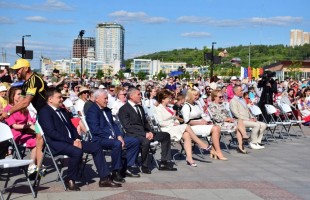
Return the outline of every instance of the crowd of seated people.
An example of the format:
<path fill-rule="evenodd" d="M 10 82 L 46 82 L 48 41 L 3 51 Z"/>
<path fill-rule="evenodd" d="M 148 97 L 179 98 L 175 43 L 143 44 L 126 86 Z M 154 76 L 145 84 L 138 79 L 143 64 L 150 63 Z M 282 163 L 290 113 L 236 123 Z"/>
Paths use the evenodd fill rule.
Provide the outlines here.
<path fill-rule="evenodd" d="M 243 144 L 245 140 L 249 140 L 249 147 L 254 150 L 264 148 L 262 141 L 266 127 L 266 123 L 257 120 L 249 111 L 248 107 L 258 102 L 259 96 L 255 83 L 247 80 L 240 81 L 237 77 L 231 77 L 230 84 L 224 85 L 222 79 L 213 76 L 211 84 L 198 79 L 192 84 L 183 83 L 179 80 L 170 77 L 159 84 L 146 86 L 145 98 L 141 90 L 145 85 L 137 81 L 133 82 L 121 80 L 102 83 L 103 87 L 89 88 L 91 84 L 85 85 L 72 84 L 67 82 L 63 84 L 63 91 L 56 89 L 52 86 L 46 96 L 47 105 L 39 112 L 39 120 L 54 154 L 67 154 L 70 158 L 66 182 L 70 190 L 80 190 L 76 183 L 78 166 L 82 159 L 83 151 L 92 154 L 100 177 L 99 187 L 120 187 L 127 177 L 141 177 L 131 170 L 136 163 L 139 152 L 141 151 L 142 173 L 151 174 L 149 149 L 152 142 L 157 141 L 161 142 L 161 161 L 158 170 L 177 171 L 171 162 L 171 142 L 183 140 L 187 165 L 194 167 L 198 166 L 193 157 L 192 142 L 196 143 L 203 150 L 210 151 L 210 158 L 222 160 L 228 160 L 221 149 L 220 144 L 221 130 L 228 129 L 235 130 L 238 143 L 237 151 L 244 154 L 248 152 Z M 30 116 L 29 111 L 25 109 L 14 113 L 5 120 L 12 130 L 17 143 L 24 144 L 31 149 L 31 157 L 35 162 L 41 155 L 37 153 L 37 136 L 34 125 L 35 119 Z M 296 84 L 291 83 L 286 86 L 283 81 L 283 88 L 288 91 L 288 97 L 282 97 L 282 102 L 290 105 L 295 112 L 296 116 L 303 119 L 310 116 L 310 89 L 304 89 L 303 94 L 299 94 L 300 89 L 296 88 Z M 13 87 L 8 92 L 8 105 L 3 106 L 6 90 L 2 90 L 0 85 L 0 93 L 2 109 L 8 110 L 19 101 L 20 89 Z M 91 142 L 83 141 L 80 134 L 86 131 L 80 123 L 73 125 L 71 119 L 74 114 L 78 117 L 85 116 L 92 138 Z M 153 131 L 146 116 L 154 115 L 161 129 L 160 132 Z M 73 113 L 69 110 L 63 109 L 63 102 L 62 95 L 68 97 L 73 102 L 74 108 Z M 108 170 L 102 149 L 111 151 L 112 171 Z M 247 134 L 246 128 L 252 128 L 250 138 Z M 29 167 L 29 173 L 36 169 L 35 165 Z M 8 147 L 1 143 L 1 150 Z M 209 115 L 212 114 L 212 121 Z M 2 150 L 0 154 L 3 158 Z M 227 109 L 230 109 L 231 115 Z"/>

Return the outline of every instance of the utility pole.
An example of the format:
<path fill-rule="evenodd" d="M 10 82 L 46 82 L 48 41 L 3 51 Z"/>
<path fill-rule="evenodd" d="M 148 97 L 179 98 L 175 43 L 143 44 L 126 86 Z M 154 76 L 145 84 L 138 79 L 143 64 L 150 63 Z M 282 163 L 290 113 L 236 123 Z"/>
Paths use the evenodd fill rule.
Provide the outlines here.
<path fill-rule="evenodd" d="M 83 82 L 83 78 L 82 80 L 83 74 L 83 39 L 82 39 L 85 32 L 85 30 L 81 30 L 79 33 L 80 41 L 80 48 L 81 52 L 80 50 L 81 62 L 81 71 L 80 75 L 81 81 L 81 85 Z"/>
<path fill-rule="evenodd" d="M 214 44 L 216 44 L 216 42 L 212 42 L 211 57 L 210 73 L 210 79 L 213 75 L 213 71 L 214 59 Z"/>

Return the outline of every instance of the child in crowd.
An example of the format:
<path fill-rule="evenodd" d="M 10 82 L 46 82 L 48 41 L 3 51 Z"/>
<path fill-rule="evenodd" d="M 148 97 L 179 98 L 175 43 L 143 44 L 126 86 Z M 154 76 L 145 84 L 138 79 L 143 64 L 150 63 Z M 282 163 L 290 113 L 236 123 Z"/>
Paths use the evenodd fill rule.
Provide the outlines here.
<path fill-rule="evenodd" d="M 182 110 L 183 105 L 185 101 L 185 97 L 181 94 L 178 94 L 176 98 L 177 102 L 174 104 L 173 109 L 176 113 L 175 115 L 176 119 L 181 123 L 179 124 L 183 124 L 184 122 L 181 110 Z"/>

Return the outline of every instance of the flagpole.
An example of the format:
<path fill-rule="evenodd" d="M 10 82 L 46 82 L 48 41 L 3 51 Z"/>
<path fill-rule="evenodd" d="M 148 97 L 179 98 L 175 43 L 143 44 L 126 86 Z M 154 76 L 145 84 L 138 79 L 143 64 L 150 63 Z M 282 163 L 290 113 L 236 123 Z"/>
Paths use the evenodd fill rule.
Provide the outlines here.
<path fill-rule="evenodd" d="M 249 61 L 248 65 L 250 68 L 251 64 L 250 61 L 251 57 L 250 59 L 251 53 L 250 55 L 251 51 L 251 43 L 250 41 L 249 50 Z"/>

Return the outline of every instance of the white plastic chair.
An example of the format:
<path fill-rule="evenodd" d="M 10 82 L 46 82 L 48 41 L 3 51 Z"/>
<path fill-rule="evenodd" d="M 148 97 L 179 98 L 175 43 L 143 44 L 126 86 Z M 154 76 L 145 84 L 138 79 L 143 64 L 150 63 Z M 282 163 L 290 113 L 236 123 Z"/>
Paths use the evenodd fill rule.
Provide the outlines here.
<path fill-rule="evenodd" d="M 286 133 L 289 139 L 291 139 L 290 136 L 289 131 L 292 124 L 291 122 L 287 121 L 282 121 L 282 119 L 281 118 L 276 116 L 277 111 L 276 107 L 273 107 L 275 106 L 269 104 L 265 104 L 265 106 L 267 114 L 268 115 L 270 116 L 271 122 L 276 124 L 280 126 L 282 126 L 281 131 L 280 129 L 279 135 L 283 140 L 285 139 L 283 134 L 282 134 L 283 132 L 284 134 L 283 129 L 287 132 L 284 133 Z M 276 120 L 275 118 L 276 117 Z"/>
<path fill-rule="evenodd" d="M 278 104 L 282 112 L 285 117 L 286 121 L 288 121 L 292 123 L 292 125 L 298 124 L 296 125 L 298 125 L 300 129 L 299 131 L 295 131 L 295 133 L 301 132 L 305 138 L 305 135 L 301 127 L 301 124 L 306 122 L 302 120 L 298 120 L 294 114 L 292 110 L 290 105 L 283 103 L 279 103 L 281 104 Z M 289 114 L 292 118 L 292 119 L 289 118 Z"/>
<path fill-rule="evenodd" d="M 277 124 L 272 122 L 269 122 L 269 124 L 262 113 L 261 109 L 257 106 L 256 105 L 252 105 L 248 107 L 250 108 L 249 109 L 254 116 L 258 119 L 260 116 L 264 119 L 263 120 L 267 125 L 267 131 L 271 133 L 271 135 L 273 138 L 275 142 L 277 142 L 275 137 L 274 134 L 277 127 Z M 269 142 L 268 138 L 268 134 L 265 134 L 266 139 L 267 143 Z"/>
<path fill-rule="evenodd" d="M 16 167 L 22 167 L 22 169 L 24 173 L 26 178 L 32 194 L 35 199 L 36 196 L 34 190 L 32 186 L 29 178 L 27 172 L 27 168 L 29 164 L 33 163 L 33 160 L 21 160 L 21 158 L 20 154 L 18 150 L 16 150 L 17 154 L 17 156 L 19 160 L 15 159 L 1 159 L 0 162 L 0 168 L 8 168 L 8 169 Z M 15 149 L 17 149 L 17 146 L 14 140 L 13 135 L 11 129 L 8 125 L 5 124 L 0 122 L 0 131 L 1 129 L 0 138 L 0 142 L 6 141 L 10 141 L 14 146 Z M 0 195 L 1 199 L 4 200 L 2 194 L 4 191 L 17 185 L 22 185 L 18 183 L 8 187 L 6 187 L 9 179 L 9 172 L 8 174 L 8 178 L 6 183 L 4 187 L 5 188 L 1 190 Z"/>

